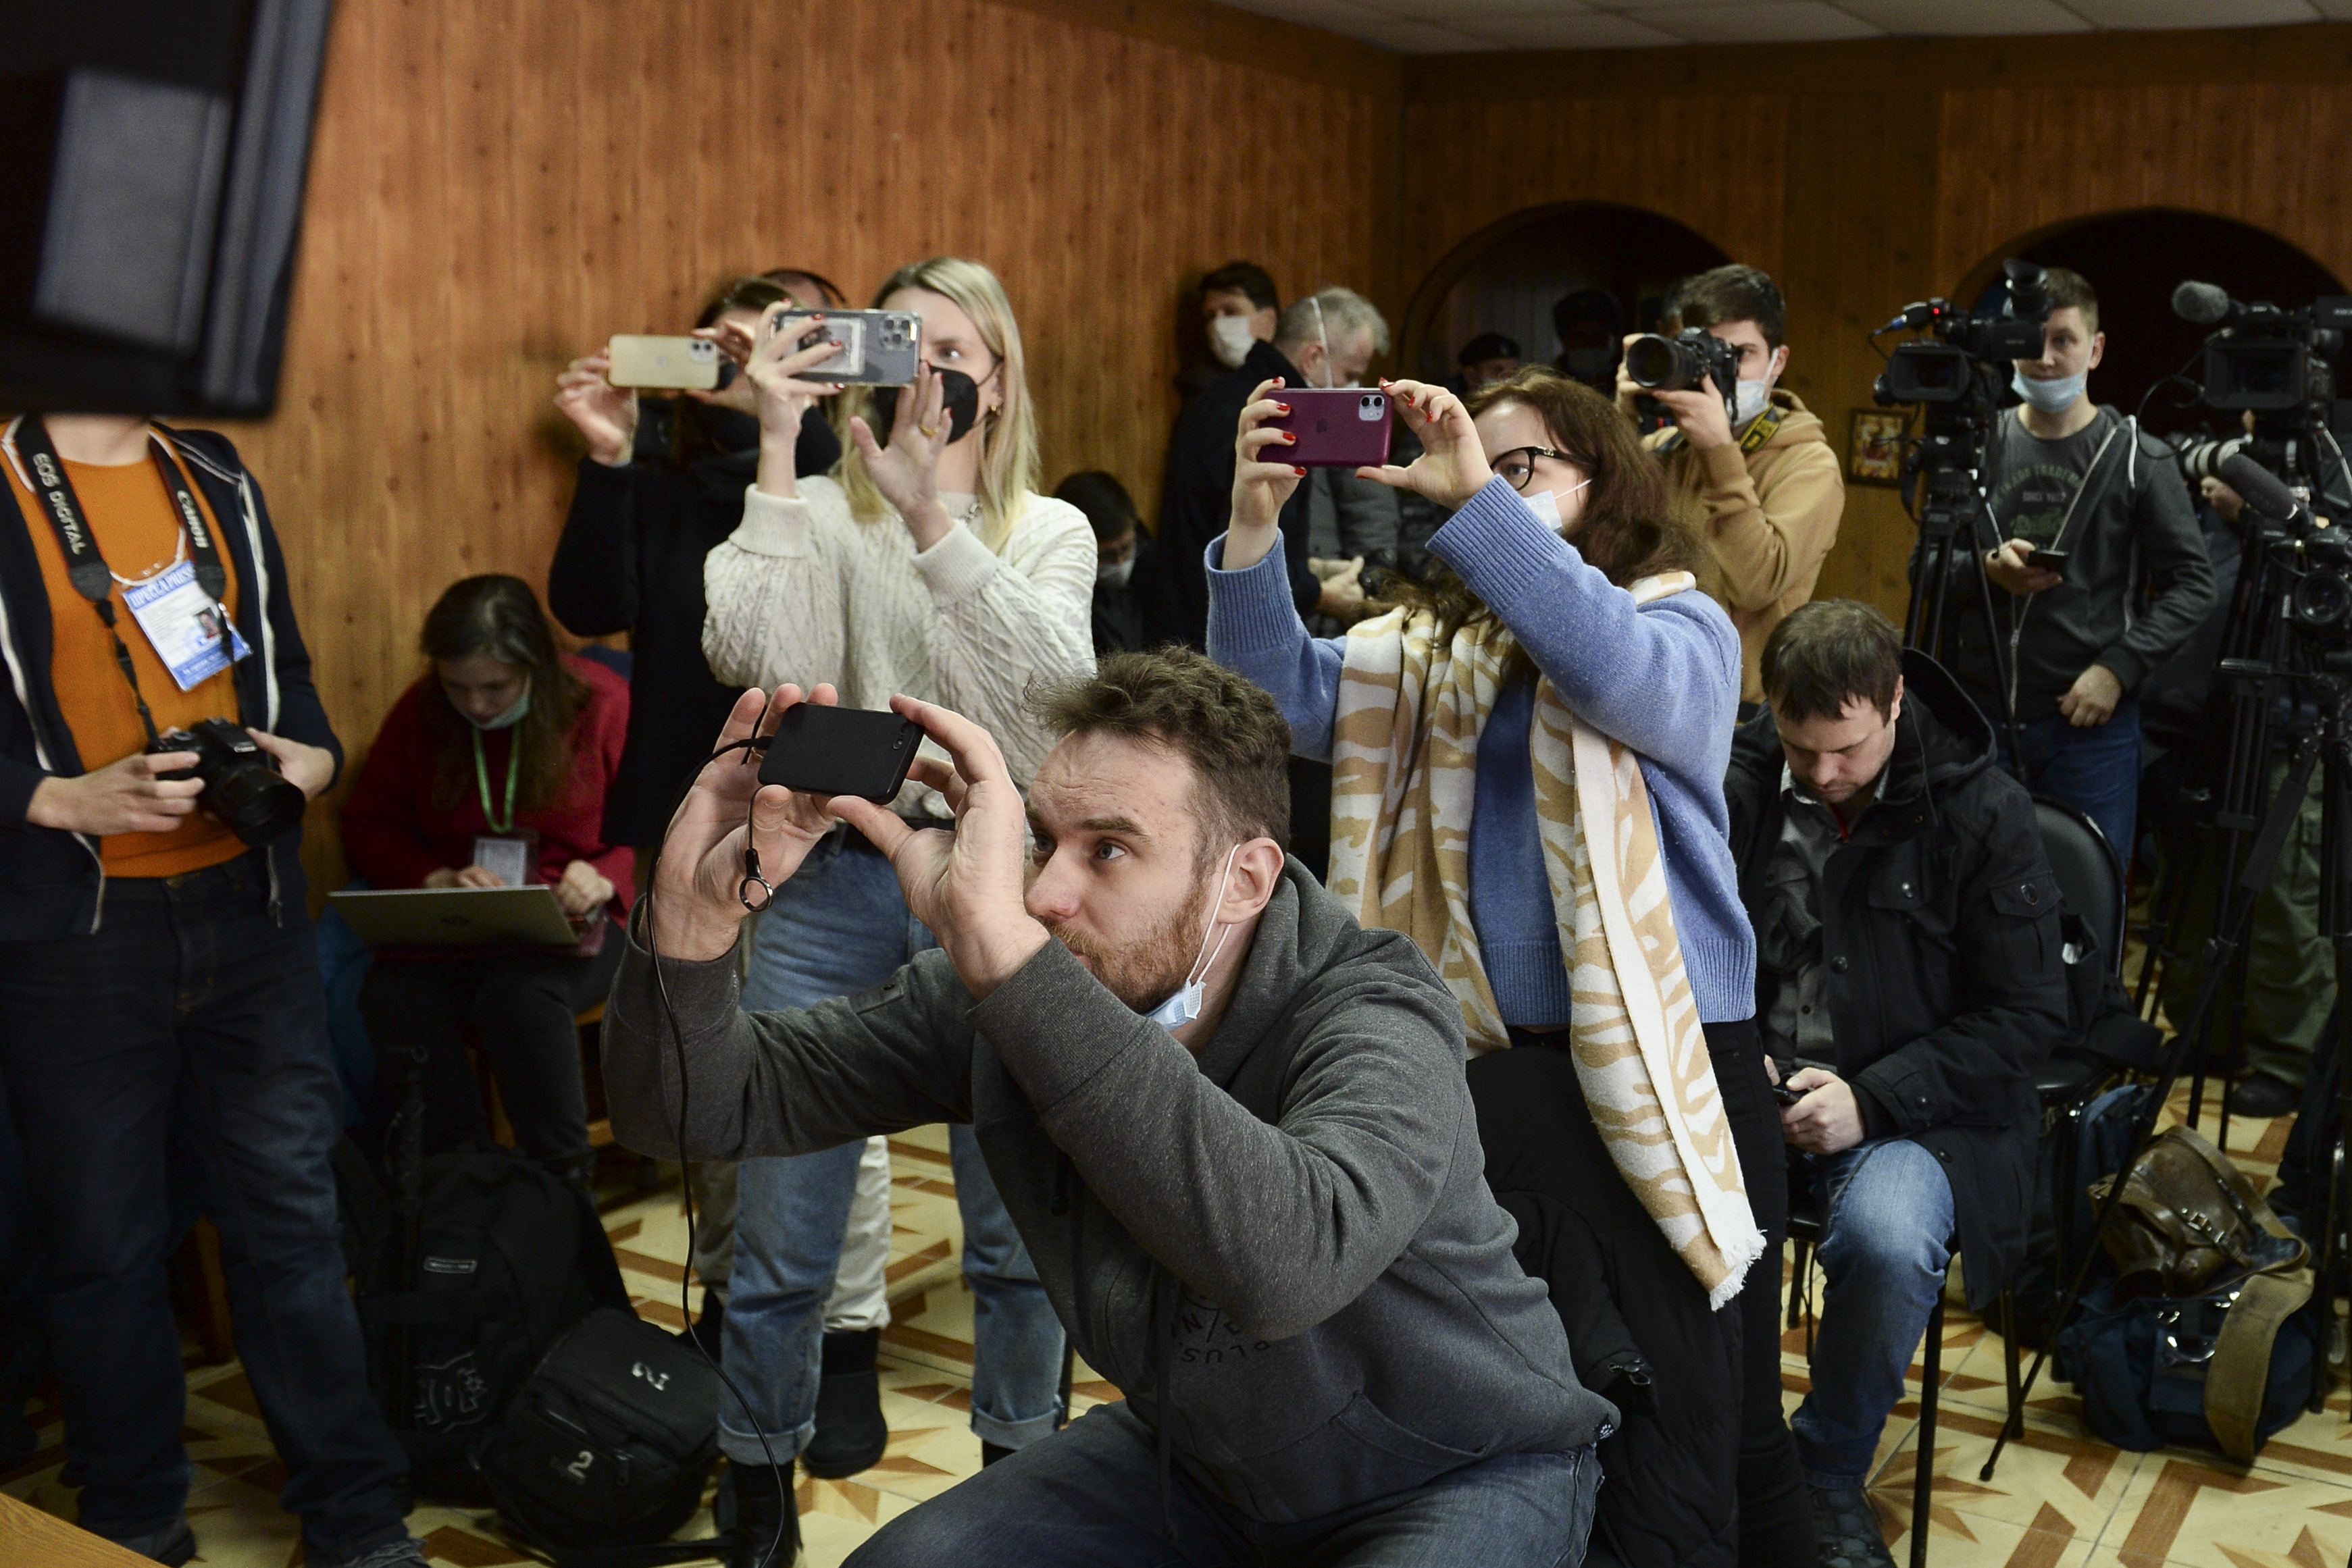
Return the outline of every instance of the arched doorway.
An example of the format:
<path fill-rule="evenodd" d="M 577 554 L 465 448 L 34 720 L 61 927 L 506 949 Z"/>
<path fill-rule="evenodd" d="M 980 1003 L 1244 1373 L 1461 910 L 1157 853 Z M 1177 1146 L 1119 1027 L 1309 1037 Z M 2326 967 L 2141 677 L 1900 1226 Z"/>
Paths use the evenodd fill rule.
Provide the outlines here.
<path fill-rule="evenodd" d="M 1637 328 L 1654 325 L 1657 303 L 1673 281 L 1728 261 L 1726 252 L 1696 232 L 1661 214 L 1613 204 L 1584 202 L 1549 204 L 1516 213 L 1467 238 L 1435 267 L 1416 290 L 1407 312 L 1399 361 L 1407 374 L 1439 381 L 1454 373 L 1456 350 L 1480 332 L 1499 331 L 1517 340 L 1529 361 L 1549 361 L 1559 350 L 1549 314 L 1554 301 L 1580 289 L 1605 288 L 1626 306 Z"/>
<path fill-rule="evenodd" d="M 2187 210 L 2149 208 L 2072 219 L 2023 237 L 1982 261 L 1963 281 L 1955 298 L 1998 308 L 2002 297 L 1999 280 L 2002 257 L 2019 256 L 2047 266 L 2063 266 L 2082 274 L 2097 292 L 2107 341 L 2102 364 L 2090 374 L 2092 398 L 2133 413 L 2149 388 L 2189 361 L 2212 329 L 2183 320 L 2170 309 L 2171 291 L 2184 278 L 2210 282 L 2242 301 L 2266 300 L 2293 310 L 2319 296 L 2347 292 L 2339 279 L 2303 250 L 2269 231 L 2226 217 Z M 2162 434 L 2215 426 L 2220 417 L 2169 388 L 2148 399 L 2144 415 L 2150 430 Z"/>

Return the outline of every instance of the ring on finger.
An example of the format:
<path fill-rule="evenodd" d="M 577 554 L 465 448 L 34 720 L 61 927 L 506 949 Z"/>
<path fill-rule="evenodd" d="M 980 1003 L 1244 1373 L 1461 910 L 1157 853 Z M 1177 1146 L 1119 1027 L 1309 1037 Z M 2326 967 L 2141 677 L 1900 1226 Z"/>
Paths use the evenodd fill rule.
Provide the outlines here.
<path fill-rule="evenodd" d="M 926 423 L 919 423 L 918 430 L 925 438 L 934 438 L 940 434 L 939 427 Z"/>

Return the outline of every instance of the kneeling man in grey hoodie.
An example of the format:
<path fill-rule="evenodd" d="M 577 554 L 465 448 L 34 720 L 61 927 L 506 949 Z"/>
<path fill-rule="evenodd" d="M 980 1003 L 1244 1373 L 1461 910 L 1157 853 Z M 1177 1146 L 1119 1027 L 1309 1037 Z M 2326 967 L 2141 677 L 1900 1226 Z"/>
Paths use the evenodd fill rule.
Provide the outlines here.
<path fill-rule="evenodd" d="M 1265 693 L 1195 653 L 1114 655 L 1094 674 L 1034 698 L 1055 746 L 1024 801 L 992 737 L 940 706 L 895 699 L 953 761 L 918 760 L 914 777 L 954 810 L 954 831 L 915 828 L 885 806 L 760 787 L 740 752 L 707 766 L 672 824 L 605 1015 L 604 1061 L 616 1132 L 630 1147 L 671 1159 L 800 1155 L 937 1120 L 971 1122 L 995 1183 L 1077 1352 L 1126 1394 L 890 1522 L 849 1560 L 854 1565 L 1472 1564 L 1486 1568 L 1580 1563 L 1613 1407 L 1579 1385 L 1558 1313 L 1513 1259 L 1514 1226 L 1486 1186 L 1456 1003 L 1406 936 L 1362 929 L 1286 852 L 1288 728 Z M 780 883 L 838 821 L 883 850 L 939 944 L 874 990 L 802 1011 L 740 1012 L 732 952 L 761 874 Z M 741 696 L 721 744 L 768 732 L 801 692 Z"/>

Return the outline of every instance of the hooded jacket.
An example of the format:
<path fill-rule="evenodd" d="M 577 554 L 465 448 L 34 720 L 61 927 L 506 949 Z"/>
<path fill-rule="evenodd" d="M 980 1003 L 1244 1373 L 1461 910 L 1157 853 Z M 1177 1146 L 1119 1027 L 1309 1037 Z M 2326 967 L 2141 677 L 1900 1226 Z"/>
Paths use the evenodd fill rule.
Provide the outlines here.
<path fill-rule="evenodd" d="M 106 877 L 96 836 L 34 826 L 26 818 L 33 794 L 45 776 L 74 777 L 89 771 L 57 701 L 50 668 L 53 643 L 50 601 L 29 526 L 48 526 L 46 519 L 26 519 L 9 486 L 0 485 L 0 652 L 9 684 L 0 695 L 0 942 L 37 940 L 95 933 L 102 921 Z M 187 462 L 215 518 L 238 586 L 236 625 L 254 653 L 236 664 L 238 714 L 232 716 L 251 727 L 330 750 L 340 772 L 343 754 L 319 698 L 288 590 L 287 570 L 261 491 L 226 438 L 214 432 L 164 428 Z M 299 833 L 290 833 L 268 847 L 272 915 L 308 919 Z"/>
<path fill-rule="evenodd" d="M 2059 536 L 2031 539 L 2040 547 L 2063 549 L 2070 557 L 2062 584 L 2025 598 L 1990 589 L 1996 633 L 2016 650 L 2012 675 L 2017 718 L 2022 724 L 2049 716 L 2082 673 L 2095 663 L 2116 675 L 2126 697 L 2137 696 L 2147 676 L 2194 634 L 2214 602 L 2214 574 L 2178 461 L 2168 446 L 2110 407 L 2102 407 L 2089 430 L 2095 454 Z M 1993 547 L 1981 528 L 1973 542 L 1964 531 L 1950 573 L 1944 619 L 1951 673 L 1988 713 L 2001 712 L 1996 668 L 1985 640 L 1983 558 Z M 2041 459 L 2037 448 L 2052 446 L 2025 429 L 2016 413 L 2005 411 L 1994 420 L 1985 459 L 1985 493 L 1998 494 L 2003 473 Z M 2019 519 L 1994 517 L 1991 529 L 2001 542 L 2019 535 Z M 1912 575 L 1921 569 L 1915 549 Z"/>
<path fill-rule="evenodd" d="M 1994 764 L 1991 727 L 1943 669 L 1919 652 L 1906 652 L 1896 740 L 1877 791 L 1823 868 L 1819 917 L 1837 1071 L 1855 1087 L 1872 1136 L 1906 1136 L 1937 1155 L 1950 1180 L 1972 1309 L 1992 1301 L 2015 1270 L 2025 1244 L 2040 1111 L 2032 1076 L 2068 1023 L 2058 884 L 2046 858 L 2030 795 Z M 1742 895 L 1760 930 L 1774 916 L 1766 873 L 1783 828 L 1785 755 L 1769 711 L 1739 728 L 1726 786 Z M 1759 1016 L 1769 1016 L 1777 977 L 1759 973 Z"/>
<path fill-rule="evenodd" d="M 936 1120 L 966 1121 L 1076 1350 L 1122 1390 L 1192 1479 L 1260 1522 L 1297 1522 L 1406 1490 L 1489 1456 L 1572 1449 L 1608 1435 L 1617 1413 L 1578 1382 L 1559 1316 L 1511 1255 L 1517 1229 L 1489 1191 L 1464 1063 L 1459 1009 L 1409 937 L 1360 928 L 1294 858 L 1263 914 L 1226 1015 L 1197 1056 L 1106 990 L 1057 940 L 977 1004 L 941 951 L 926 952 L 877 988 L 804 1010 L 740 1013 L 733 959 L 659 962 L 677 1032 L 671 1033 L 640 923 L 622 963 L 604 1024 L 604 1065 L 619 1137 L 662 1158 L 734 1158 L 800 1154 Z"/>
<path fill-rule="evenodd" d="M 1701 453 L 1670 429 L 1651 439 L 1673 486 L 1687 506 L 1718 573 L 1713 591 L 1740 632 L 1743 664 L 1743 702 L 1761 702 L 1760 657 L 1766 641 L 1782 618 L 1811 598 L 1823 561 L 1836 541 L 1845 497 L 1842 464 L 1821 423 L 1792 392 L 1777 387 L 1769 393 L 1769 405 L 1781 415 L 1777 428 L 1752 452 L 1738 443 Z"/>

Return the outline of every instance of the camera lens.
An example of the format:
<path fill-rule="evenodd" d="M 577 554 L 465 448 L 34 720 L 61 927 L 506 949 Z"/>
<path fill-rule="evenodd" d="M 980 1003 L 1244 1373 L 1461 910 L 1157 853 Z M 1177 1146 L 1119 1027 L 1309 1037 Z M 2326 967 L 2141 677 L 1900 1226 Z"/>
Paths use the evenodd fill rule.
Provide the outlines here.
<path fill-rule="evenodd" d="M 241 759 L 220 768 L 208 781 L 200 803 L 248 845 L 257 847 L 270 842 L 299 826 L 308 803 L 302 790 L 260 762 Z"/>
<path fill-rule="evenodd" d="M 1696 355 L 1686 346 L 1658 334 L 1643 334 L 1626 349 L 1624 361 L 1628 377 L 1637 385 L 1652 390 L 1684 390 L 1696 385 L 1704 372 Z"/>
<path fill-rule="evenodd" d="M 2337 572 L 2324 570 L 2306 575 L 2294 586 L 2291 601 L 2293 613 L 2297 623 L 2314 631 L 2333 632 L 2344 630 L 2352 621 L 2352 583 Z"/>

